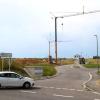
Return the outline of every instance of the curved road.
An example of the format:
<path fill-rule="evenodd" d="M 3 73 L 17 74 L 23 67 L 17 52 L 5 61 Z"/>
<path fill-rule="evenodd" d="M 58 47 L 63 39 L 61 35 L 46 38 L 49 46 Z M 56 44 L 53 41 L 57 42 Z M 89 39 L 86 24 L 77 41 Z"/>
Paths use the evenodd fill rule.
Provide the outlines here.
<path fill-rule="evenodd" d="M 21 89 L 1 89 L 0 92 L 0 100 L 100 100 L 100 93 L 95 92 L 91 91 L 86 91 L 83 87 L 83 83 L 89 79 L 89 71 L 86 69 L 82 67 L 80 67 L 76 64 L 77 65 L 71 65 L 61 66 L 57 67 L 58 73 L 56 77 L 49 79 L 44 80 L 40 80 L 36 81 L 36 84 L 34 88 L 32 89 L 27 90 Z"/>

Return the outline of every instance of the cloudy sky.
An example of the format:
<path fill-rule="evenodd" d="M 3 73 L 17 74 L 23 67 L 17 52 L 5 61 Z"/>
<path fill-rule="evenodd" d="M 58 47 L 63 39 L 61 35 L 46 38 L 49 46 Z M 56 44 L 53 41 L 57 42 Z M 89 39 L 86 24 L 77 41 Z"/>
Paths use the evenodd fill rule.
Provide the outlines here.
<path fill-rule="evenodd" d="M 84 11 L 88 12 L 89 11 L 100 10 L 100 0 L 0 0 L 0 52 L 9 52 L 13 53 L 13 57 L 48 57 L 48 41 L 54 41 L 55 36 L 54 29 L 54 16 L 65 15 L 69 15 L 75 12 L 82 12 L 83 10 L 83 4 L 84 6 Z M 73 57 L 73 55 L 77 54 L 81 54 L 84 56 L 90 57 L 96 55 L 96 39 L 97 38 L 92 35 L 97 34 L 99 39 L 100 37 L 100 13 L 93 13 L 95 14 L 90 14 L 72 17 L 66 17 L 62 19 L 58 19 L 57 21 L 58 37 L 58 41 L 66 41 L 64 42 L 59 42 L 58 45 L 58 56 L 61 57 Z M 54 58 L 54 43 L 51 43 L 51 54 Z M 100 48 L 99 46 L 99 50 L 100 52 Z M 99 42 L 100 44 L 100 39 Z"/>

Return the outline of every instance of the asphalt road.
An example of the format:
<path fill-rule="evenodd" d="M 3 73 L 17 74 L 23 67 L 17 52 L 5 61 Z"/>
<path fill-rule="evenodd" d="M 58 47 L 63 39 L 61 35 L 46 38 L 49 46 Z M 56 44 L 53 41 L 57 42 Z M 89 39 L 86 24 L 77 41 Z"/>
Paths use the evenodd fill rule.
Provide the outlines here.
<path fill-rule="evenodd" d="M 88 91 L 83 88 L 83 83 L 87 81 L 89 78 L 89 71 L 87 69 L 83 68 L 76 67 L 78 66 L 76 65 L 68 65 L 64 66 L 61 66 L 56 69 L 58 69 L 58 73 L 56 77 L 49 79 L 44 80 L 40 80 L 36 81 L 36 84 L 34 88 L 28 90 L 26 89 L 1 89 L 0 92 L 0 100 L 100 100 L 100 93 L 95 92 L 91 91 Z"/>

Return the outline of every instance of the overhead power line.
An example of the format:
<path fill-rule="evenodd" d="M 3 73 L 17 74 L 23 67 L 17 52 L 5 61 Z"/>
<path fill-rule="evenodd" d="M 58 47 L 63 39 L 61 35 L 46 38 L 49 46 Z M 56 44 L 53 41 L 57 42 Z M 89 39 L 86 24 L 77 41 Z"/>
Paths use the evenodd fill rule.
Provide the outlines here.
<path fill-rule="evenodd" d="M 100 10 L 96 10 L 87 12 L 84 11 L 84 7 L 83 10 L 83 12 L 80 12 L 72 14 L 59 16 L 55 16 L 55 15 L 51 13 L 54 17 L 55 21 L 55 61 L 57 65 L 57 41 L 58 43 L 57 38 L 57 19 L 60 18 L 70 17 L 83 15 L 95 13 L 99 13 L 100 11 Z"/>

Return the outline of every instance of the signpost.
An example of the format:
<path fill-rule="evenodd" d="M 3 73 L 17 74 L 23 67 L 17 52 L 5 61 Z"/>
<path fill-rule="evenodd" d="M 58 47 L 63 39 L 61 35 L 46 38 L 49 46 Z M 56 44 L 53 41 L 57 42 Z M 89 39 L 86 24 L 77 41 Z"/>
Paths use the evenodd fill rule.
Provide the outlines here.
<path fill-rule="evenodd" d="M 41 67 L 34 67 L 34 74 L 37 76 L 42 76 L 43 74 L 43 68 Z"/>
<path fill-rule="evenodd" d="M 27 73 L 29 76 L 33 78 L 34 76 L 34 79 L 40 79 L 43 75 L 43 68 L 40 66 L 25 66 L 24 69 Z"/>
<path fill-rule="evenodd" d="M 12 53 L 0 53 L 0 56 L 2 60 L 2 70 L 3 72 L 4 64 L 4 59 L 7 58 L 9 59 L 9 70 L 10 72 L 11 63 Z"/>
<path fill-rule="evenodd" d="M 3 58 L 11 58 L 12 57 L 12 53 L 0 53 L 0 57 Z"/>

